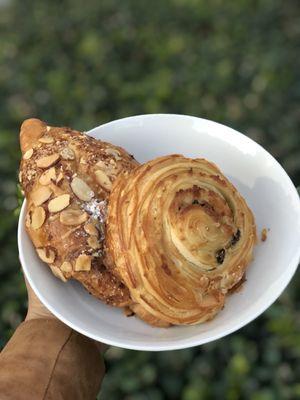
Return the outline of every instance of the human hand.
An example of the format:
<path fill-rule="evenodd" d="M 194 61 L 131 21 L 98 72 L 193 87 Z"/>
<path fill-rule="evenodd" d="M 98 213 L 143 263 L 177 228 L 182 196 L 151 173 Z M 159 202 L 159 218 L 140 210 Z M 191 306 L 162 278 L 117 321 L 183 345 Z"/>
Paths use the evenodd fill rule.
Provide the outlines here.
<path fill-rule="evenodd" d="M 28 307 L 27 314 L 25 320 L 40 319 L 40 318 L 47 319 L 56 319 L 56 318 L 42 303 L 38 298 L 34 292 L 26 278 L 24 277 L 27 290 L 28 298 Z"/>
<path fill-rule="evenodd" d="M 28 307 L 27 314 L 25 320 L 26 321 L 27 321 L 35 319 L 57 319 L 42 303 L 38 298 L 34 292 L 26 278 L 24 277 L 28 295 Z M 101 353 L 104 353 L 109 347 L 109 346 L 103 343 L 95 341 L 95 343 L 98 349 Z"/>

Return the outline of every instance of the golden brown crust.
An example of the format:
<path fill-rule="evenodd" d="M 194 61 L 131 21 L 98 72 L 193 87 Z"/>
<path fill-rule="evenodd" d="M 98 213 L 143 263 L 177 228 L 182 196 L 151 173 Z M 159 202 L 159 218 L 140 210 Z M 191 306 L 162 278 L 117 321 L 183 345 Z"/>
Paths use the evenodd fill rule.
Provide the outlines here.
<path fill-rule="evenodd" d="M 46 128 L 46 123 L 38 119 L 32 118 L 24 121 L 21 126 L 20 135 L 20 143 L 22 154 L 23 154 L 28 150 L 32 148 L 37 142 L 39 138 L 43 133 Z"/>
<path fill-rule="evenodd" d="M 131 307 L 139 317 L 153 325 L 160 326 L 164 324 L 195 324 L 212 319 L 224 305 L 226 295 L 243 277 L 247 266 L 251 260 L 253 248 L 256 240 L 256 231 L 254 218 L 244 199 L 214 164 L 202 159 L 189 159 L 179 155 L 158 158 L 138 167 L 128 175 L 126 180 L 121 176 L 115 181 L 110 197 L 107 226 L 106 245 L 110 252 L 106 260 L 107 265 L 128 286 L 132 298 L 136 304 Z"/>
<path fill-rule="evenodd" d="M 40 258 L 48 264 L 55 275 L 64 281 L 73 278 L 77 279 L 94 295 L 110 304 L 120 306 L 131 303 L 129 292 L 125 285 L 103 266 L 103 243 L 105 232 L 105 221 L 108 196 L 113 182 L 121 171 L 129 171 L 136 167 L 137 163 L 128 153 L 121 148 L 108 143 L 96 140 L 82 133 L 66 127 L 61 128 L 48 126 L 43 122 L 36 119 L 25 120 L 21 127 L 20 138 L 22 157 L 19 178 L 27 200 L 26 229 L 38 251 Z"/>

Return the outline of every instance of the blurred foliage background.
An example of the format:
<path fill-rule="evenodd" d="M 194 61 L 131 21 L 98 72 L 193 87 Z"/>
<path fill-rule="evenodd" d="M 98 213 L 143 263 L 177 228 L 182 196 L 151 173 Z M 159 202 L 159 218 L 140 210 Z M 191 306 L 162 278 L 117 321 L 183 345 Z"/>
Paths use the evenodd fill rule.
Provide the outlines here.
<path fill-rule="evenodd" d="M 0 348 L 4 345 L 22 319 L 26 308 L 26 293 L 19 265 L 16 238 L 17 212 L 16 179 L 19 159 L 18 134 L 20 124 L 26 117 L 37 116 L 54 125 L 67 125 L 84 130 L 114 119 L 135 114 L 160 112 L 183 113 L 212 119 L 236 128 L 260 143 L 279 160 L 296 184 L 300 184 L 300 56 L 300 9 L 298 0 L 125 0 L 47 0 L 23 0 L 16 1 L 0 0 L 0 249 Z M 298 274 L 277 302 L 257 320 L 238 332 L 216 342 L 196 348 L 172 352 L 148 353 L 111 348 L 106 354 L 107 372 L 100 396 L 100 400 L 223 399 L 233 400 L 240 399 L 263 400 L 300 398 L 300 282 Z"/>

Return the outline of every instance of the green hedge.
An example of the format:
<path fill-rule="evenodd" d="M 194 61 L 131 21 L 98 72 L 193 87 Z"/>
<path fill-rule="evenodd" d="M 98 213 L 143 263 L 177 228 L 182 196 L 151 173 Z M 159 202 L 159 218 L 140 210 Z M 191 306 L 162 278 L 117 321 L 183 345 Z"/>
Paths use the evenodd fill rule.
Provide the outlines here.
<path fill-rule="evenodd" d="M 260 0 L 130 0 L 46 1 L 0 1 L 0 222 L 0 346 L 4 345 L 24 315 L 26 308 L 26 294 L 17 257 L 16 232 L 17 217 L 16 174 L 19 159 L 18 130 L 23 119 L 36 115 L 54 125 L 68 125 L 85 130 L 116 118 L 143 113 L 169 112 L 190 114 L 216 120 L 244 132 L 269 150 L 282 164 L 296 183 L 300 184 L 300 142 L 299 137 L 300 63 L 299 52 L 300 38 L 298 1 Z M 300 398 L 300 320 L 299 315 L 300 283 L 297 275 L 281 298 L 261 317 L 237 333 L 211 344 L 181 351 L 156 353 L 137 352 L 111 348 L 106 355 L 108 372 L 100 396 L 101 400 L 220 399 L 236 400 L 240 399 L 263 400 Z"/>

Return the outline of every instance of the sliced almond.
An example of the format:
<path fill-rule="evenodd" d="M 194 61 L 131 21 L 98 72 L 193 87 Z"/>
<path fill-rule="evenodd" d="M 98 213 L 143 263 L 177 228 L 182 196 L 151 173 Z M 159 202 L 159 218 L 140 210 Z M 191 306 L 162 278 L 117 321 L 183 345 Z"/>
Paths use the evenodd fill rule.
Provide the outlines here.
<path fill-rule="evenodd" d="M 63 159 L 66 160 L 74 160 L 75 158 L 75 154 L 73 150 L 69 147 L 65 147 L 65 148 L 61 150 L 60 154 Z"/>
<path fill-rule="evenodd" d="M 98 236 L 98 231 L 95 225 L 91 223 L 88 223 L 84 225 L 84 228 L 85 232 L 92 236 Z"/>
<path fill-rule="evenodd" d="M 81 164 L 82 164 L 86 165 L 87 163 L 86 159 L 85 159 L 82 157 L 81 156 L 80 163 Z"/>
<path fill-rule="evenodd" d="M 18 178 L 19 178 L 19 182 L 22 183 L 22 173 L 23 172 L 19 171 Z"/>
<path fill-rule="evenodd" d="M 51 155 L 43 157 L 37 160 L 36 163 L 39 168 L 47 168 L 53 165 L 58 161 L 60 157 L 59 154 L 56 153 Z"/>
<path fill-rule="evenodd" d="M 56 186 L 56 182 L 54 183 L 51 182 L 50 186 L 49 184 L 49 188 L 53 191 L 54 195 L 54 197 L 55 197 L 65 194 L 65 191 L 67 190 L 64 190 L 60 187 L 57 185 Z"/>
<path fill-rule="evenodd" d="M 39 229 L 43 224 L 46 218 L 46 214 L 44 208 L 39 206 L 40 207 L 37 207 L 33 210 L 31 218 L 31 227 L 36 230 L 37 229 Z"/>
<path fill-rule="evenodd" d="M 65 194 L 58 196 L 50 201 L 48 205 L 48 207 L 49 211 L 53 213 L 61 211 L 67 207 L 70 203 L 70 195 L 68 194 Z"/>
<path fill-rule="evenodd" d="M 56 277 L 60 279 L 64 282 L 67 282 L 67 280 L 64 276 L 62 272 L 59 267 L 53 265 L 49 265 L 50 269 L 51 267 L 52 272 Z"/>
<path fill-rule="evenodd" d="M 37 248 L 36 250 L 41 260 L 47 263 L 51 264 L 54 262 L 55 258 L 55 253 L 53 250 L 46 248 Z"/>
<path fill-rule="evenodd" d="M 35 206 L 39 206 L 45 202 L 49 199 L 52 193 L 52 191 L 46 186 L 41 186 L 33 192 L 32 193 L 31 198 Z"/>
<path fill-rule="evenodd" d="M 59 218 L 59 214 L 53 214 L 48 217 L 49 221 L 54 221 L 58 219 Z"/>
<path fill-rule="evenodd" d="M 26 215 L 25 222 L 26 227 L 29 228 L 31 225 L 31 213 L 29 210 Z"/>
<path fill-rule="evenodd" d="M 51 129 L 51 127 L 49 126 L 48 127 L 47 125 L 46 130 L 48 133 Z"/>
<path fill-rule="evenodd" d="M 60 221 L 62 224 L 70 226 L 75 225 L 79 225 L 87 221 L 88 217 L 87 213 L 80 210 L 68 209 L 63 211 L 60 214 Z"/>
<path fill-rule="evenodd" d="M 88 244 L 91 248 L 96 250 L 97 249 L 100 247 L 100 244 L 96 236 L 90 236 L 87 241 Z"/>
<path fill-rule="evenodd" d="M 104 161 L 101 160 L 97 162 L 96 165 L 97 166 L 104 170 L 108 167 L 107 166 Z"/>
<path fill-rule="evenodd" d="M 66 230 L 66 233 L 61 236 L 61 239 L 64 240 L 67 238 L 76 231 L 77 231 L 79 227 L 77 224 L 75 227 L 70 229 Z"/>
<path fill-rule="evenodd" d="M 121 153 L 117 150 L 112 148 L 107 148 L 105 151 L 106 154 L 111 155 L 114 157 L 115 157 L 116 160 L 120 160 L 121 159 L 120 154 Z"/>
<path fill-rule="evenodd" d="M 75 267 L 75 271 L 90 271 L 91 267 L 91 265 L 92 257 L 88 255 L 82 254 L 76 260 Z"/>
<path fill-rule="evenodd" d="M 26 160 L 30 159 L 32 157 L 33 153 L 33 149 L 31 148 L 25 152 L 23 156 L 23 159 Z"/>
<path fill-rule="evenodd" d="M 41 175 L 39 179 L 39 183 L 42 185 L 48 185 L 52 182 L 50 181 L 55 181 L 56 177 L 56 172 L 54 167 L 51 167 L 51 168 L 47 170 Z"/>
<path fill-rule="evenodd" d="M 105 173 L 105 172 L 101 170 L 97 170 L 96 172 L 95 170 L 95 174 L 97 182 L 101 185 L 104 189 L 109 190 L 111 189 L 112 184 L 109 178 Z"/>
<path fill-rule="evenodd" d="M 54 141 L 53 137 L 45 135 L 46 136 L 44 136 L 39 139 L 39 143 L 40 142 L 44 144 L 50 144 L 54 142 Z"/>
<path fill-rule="evenodd" d="M 61 271 L 66 272 L 71 272 L 72 270 L 72 264 L 70 262 L 66 261 L 65 262 L 64 261 L 60 267 Z"/>
<path fill-rule="evenodd" d="M 60 183 L 64 177 L 63 173 L 61 172 L 60 172 L 56 180 L 56 184 Z"/>
<path fill-rule="evenodd" d="M 89 201 L 94 197 L 94 193 L 90 187 L 81 179 L 77 177 L 74 177 L 71 183 L 71 187 L 74 193 L 80 200 L 85 201 Z"/>

